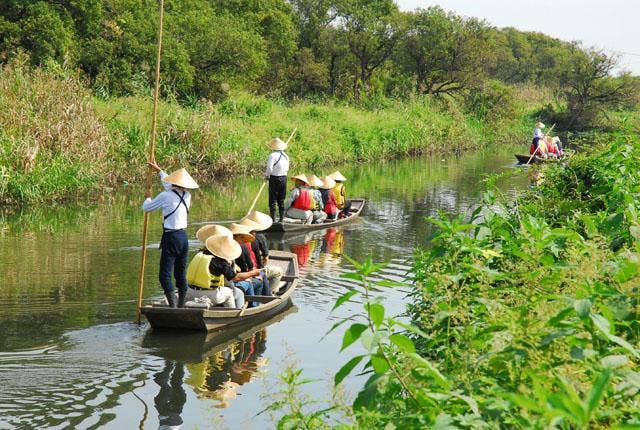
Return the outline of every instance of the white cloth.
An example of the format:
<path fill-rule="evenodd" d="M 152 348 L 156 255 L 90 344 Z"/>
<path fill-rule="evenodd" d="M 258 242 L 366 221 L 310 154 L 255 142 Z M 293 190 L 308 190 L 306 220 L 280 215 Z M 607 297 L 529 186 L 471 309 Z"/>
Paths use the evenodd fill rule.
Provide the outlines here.
<path fill-rule="evenodd" d="M 236 308 L 236 301 L 234 295 L 234 289 L 226 287 L 220 287 L 207 290 L 198 290 L 188 289 L 186 299 L 198 303 L 206 302 L 207 300 L 214 305 L 222 304 L 226 307 L 232 308 Z"/>
<path fill-rule="evenodd" d="M 183 229 L 187 227 L 188 211 L 184 204 L 181 203 L 179 195 L 183 196 L 184 201 L 189 208 L 191 205 L 191 195 L 188 191 L 176 190 L 176 192 L 172 191 L 173 185 L 169 183 L 164 182 L 163 179 L 168 176 L 164 171 L 160 171 L 160 178 L 165 191 L 158 194 L 154 199 L 148 198 L 142 203 L 142 209 L 146 212 L 150 212 L 158 209 L 162 209 L 163 218 L 167 215 L 171 214 L 168 218 L 164 220 L 163 225 L 164 229 L 172 230 Z M 178 205 L 180 206 L 175 210 Z"/>
<path fill-rule="evenodd" d="M 269 178 L 271 176 L 286 176 L 288 172 L 289 168 L 289 158 L 284 151 L 273 151 L 268 158 L 265 173 L 265 178 Z"/>
<path fill-rule="evenodd" d="M 539 137 L 537 138 L 542 138 L 543 136 L 543 134 L 540 128 L 535 128 L 533 136 L 534 138 Z"/>

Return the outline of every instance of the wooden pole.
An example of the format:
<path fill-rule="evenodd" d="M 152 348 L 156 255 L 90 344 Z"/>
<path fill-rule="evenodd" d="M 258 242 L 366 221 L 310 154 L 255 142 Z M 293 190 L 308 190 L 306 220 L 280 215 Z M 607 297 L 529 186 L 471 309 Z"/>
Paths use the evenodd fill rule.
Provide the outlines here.
<path fill-rule="evenodd" d="M 535 155 L 538 151 L 540 147 L 539 143 L 538 146 L 535 150 L 534 152 L 529 159 L 526 164 L 530 164 L 531 161 Z M 555 126 L 555 124 L 553 124 L 550 129 L 546 132 L 542 139 L 544 139 L 547 135 L 547 134 L 551 132 L 551 131 Z"/>
<path fill-rule="evenodd" d="M 164 0 L 159 0 L 159 18 L 158 37 L 156 61 L 156 68 L 155 85 L 153 101 L 152 126 L 151 138 L 149 148 L 149 162 L 155 162 L 155 148 L 157 132 L 157 110 L 160 82 L 160 70 L 162 43 L 164 4 Z M 144 212 L 142 248 L 141 261 L 139 276 L 139 286 L 137 302 L 136 322 L 140 325 L 141 319 L 141 311 L 144 282 L 144 276 L 146 261 L 146 255 L 148 232 L 148 228 L 149 212 Z M 146 190 L 145 194 L 146 198 L 151 196 L 152 183 L 154 174 L 154 169 L 148 165 Z"/>
<path fill-rule="evenodd" d="M 247 213 L 247 216 L 252 212 L 256 204 L 258 199 L 262 192 L 267 182 L 265 181 L 264 180 L 260 188 Z"/>
<path fill-rule="evenodd" d="M 285 143 L 288 145 L 291 140 L 295 134 L 297 130 L 297 127 L 295 127 L 291 134 Z"/>

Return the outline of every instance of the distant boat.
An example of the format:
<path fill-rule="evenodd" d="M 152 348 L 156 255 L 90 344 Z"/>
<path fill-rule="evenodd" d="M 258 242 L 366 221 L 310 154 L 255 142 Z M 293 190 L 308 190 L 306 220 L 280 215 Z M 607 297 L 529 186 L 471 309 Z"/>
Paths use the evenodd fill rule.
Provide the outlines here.
<path fill-rule="evenodd" d="M 269 250 L 269 264 L 279 266 L 283 271 L 282 280 L 283 284 L 277 294 L 273 296 L 245 296 L 246 302 L 260 302 L 260 306 L 244 309 L 219 307 L 207 308 L 171 308 L 164 304 L 154 304 L 142 306 L 141 310 L 154 330 L 188 330 L 205 331 L 214 333 L 258 324 L 270 318 L 292 305 L 291 297 L 299 282 L 299 274 L 297 258 L 293 253 L 274 250 Z"/>
<path fill-rule="evenodd" d="M 518 164 L 532 164 L 537 163 L 556 162 L 564 159 L 568 157 L 568 155 L 562 156 L 564 157 L 556 158 L 552 157 L 546 158 L 533 157 L 529 163 L 530 155 L 514 154 L 517 160 L 518 160 Z"/>
<path fill-rule="evenodd" d="M 291 232 L 300 232 L 320 229 L 332 227 L 350 222 L 359 216 L 363 209 L 365 204 L 365 199 L 350 199 L 351 205 L 350 215 L 336 220 L 327 220 L 323 223 L 315 224 L 291 223 L 287 222 L 279 223 L 273 223 L 269 229 L 264 231 L 268 233 L 275 232 L 282 232 L 286 233 Z"/>

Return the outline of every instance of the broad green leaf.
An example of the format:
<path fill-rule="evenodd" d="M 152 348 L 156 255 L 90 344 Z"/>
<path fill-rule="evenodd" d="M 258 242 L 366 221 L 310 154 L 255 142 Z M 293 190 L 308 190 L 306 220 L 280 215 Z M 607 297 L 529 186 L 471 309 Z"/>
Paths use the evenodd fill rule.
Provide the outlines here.
<path fill-rule="evenodd" d="M 334 377 L 334 385 L 338 385 L 343 381 L 345 377 L 349 375 L 352 371 L 360 362 L 364 357 L 363 355 L 359 355 L 354 357 L 341 367 Z"/>
<path fill-rule="evenodd" d="M 389 370 L 390 367 L 388 363 L 384 357 L 379 354 L 375 354 L 371 356 L 371 364 L 374 370 L 377 374 L 381 374 L 384 373 Z"/>
<path fill-rule="evenodd" d="M 592 304 L 590 300 L 586 299 L 582 299 L 574 301 L 574 308 L 579 317 L 584 318 L 588 317 Z"/>
<path fill-rule="evenodd" d="M 587 418 L 591 416 L 593 412 L 604 395 L 607 388 L 609 384 L 611 376 L 611 369 L 606 369 L 599 374 L 587 396 L 586 406 Z"/>
<path fill-rule="evenodd" d="M 332 309 L 332 311 L 336 309 L 342 305 L 343 304 L 347 302 L 354 296 L 360 293 L 356 290 L 352 290 L 348 292 L 339 297 L 336 301 Z"/>
<path fill-rule="evenodd" d="M 625 340 L 611 333 L 611 325 L 609 321 L 601 315 L 597 314 L 591 314 L 590 317 L 594 324 L 603 334 L 606 338 L 622 347 L 631 353 L 637 358 L 640 358 L 640 355 L 638 351 L 635 347 Z"/>
<path fill-rule="evenodd" d="M 382 322 L 384 318 L 384 313 L 385 309 L 381 304 L 375 303 L 371 303 L 367 305 L 369 316 L 371 320 L 375 327 L 379 327 Z"/>
<path fill-rule="evenodd" d="M 358 273 L 348 272 L 350 273 L 344 273 L 340 274 L 340 276 L 341 278 L 357 280 L 358 281 L 363 281 L 363 279 L 364 279 L 362 275 Z"/>
<path fill-rule="evenodd" d="M 408 288 L 413 286 L 409 283 L 390 280 L 379 280 L 374 283 L 374 285 L 382 287 L 401 287 Z"/>
<path fill-rule="evenodd" d="M 604 367 L 614 369 L 625 366 L 630 363 L 629 358 L 625 355 L 610 355 L 605 357 L 600 360 L 600 364 Z"/>
<path fill-rule="evenodd" d="M 400 348 L 403 351 L 409 353 L 415 353 L 415 346 L 412 340 L 408 337 L 402 334 L 396 333 L 389 337 L 390 341 Z"/>
<path fill-rule="evenodd" d="M 427 360 L 416 353 L 409 353 L 408 356 L 414 360 L 418 366 L 423 368 L 427 370 L 441 387 L 445 389 L 450 389 L 451 385 L 444 375 L 431 363 Z"/>
<path fill-rule="evenodd" d="M 367 329 L 366 325 L 359 323 L 355 323 L 348 328 L 344 333 L 341 351 L 349 346 L 359 339 L 363 332 Z"/>
<path fill-rule="evenodd" d="M 424 338 L 428 338 L 428 335 L 423 331 L 417 327 L 413 325 L 405 323 L 401 321 L 393 320 L 391 321 L 393 321 L 394 325 L 398 325 L 406 330 L 416 334 L 421 337 Z"/>

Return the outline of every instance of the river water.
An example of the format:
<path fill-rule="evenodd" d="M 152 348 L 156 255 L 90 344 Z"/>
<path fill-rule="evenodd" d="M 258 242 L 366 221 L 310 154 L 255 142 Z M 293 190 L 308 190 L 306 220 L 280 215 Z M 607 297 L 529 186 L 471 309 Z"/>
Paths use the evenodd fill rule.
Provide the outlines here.
<path fill-rule="evenodd" d="M 354 354 L 357 344 L 340 354 L 341 329 L 322 337 L 336 320 L 360 311 L 358 303 L 348 304 L 331 314 L 332 303 L 355 284 L 340 275 L 353 269 L 343 255 L 360 261 L 371 255 L 375 261 L 389 262 L 375 277 L 403 281 L 415 247 L 427 244 L 432 227 L 424 218 L 442 211 L 452 214 L 467 212 L 478 204 L 488 174 L 514 170 L 513 148 L 493 149 L 461 156 L 434 157 L 339 169 L 346 175 L 349 195 L 365 197 L 368 202 L 361 218 L 341 228 L 322 230 L 307 234 L 271 238 L 271 247 L 297 253 L 303 280 L 294 297 L 294 306 L 272 321 L 224 342 L 199 334 L 163 335 L 152 332 L 147 324 L 133 324 L 141 239 L 141 190 L 124 188 L 105 192 L 98 203 L 51 206 L 0 214 L 0 385 L 0 428 L 154 429 L 159 428 L 273 428 L 271 412 L 262 412 L 275 398 L 275 392 L 284 388 L 279 378 L 287 365 L 302 368 L 304 376 L 316 380 L 304 387 L 310 397 L 329 398 L 333 373 Z M 195 192 L 190 222 L 237 219 L 249 205 L 259 187 L 259 181 L 245 179 L 212 185 Z M 161 216 L 152 214 L 145 292 L 146 301 L 161 296 L 157 280 Z M 497 184 L 507 195 L 526 186 L 528 179 L 523 172 L 498 177 Z M 401 314 L 406 300 L 406 290 L 391 289 L 383 291 L 388 312 Z M 357 377 L 346 379 L 344 397 L 351 398 L 363 380 Z M 257 207 L 266 211 L 266 195 Z M 198 226 L 192 225 L 188 230 L 192 238 Z"/>

